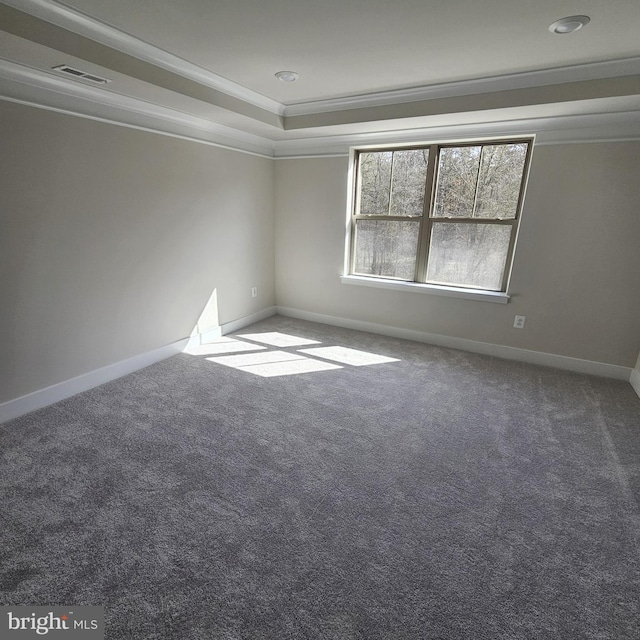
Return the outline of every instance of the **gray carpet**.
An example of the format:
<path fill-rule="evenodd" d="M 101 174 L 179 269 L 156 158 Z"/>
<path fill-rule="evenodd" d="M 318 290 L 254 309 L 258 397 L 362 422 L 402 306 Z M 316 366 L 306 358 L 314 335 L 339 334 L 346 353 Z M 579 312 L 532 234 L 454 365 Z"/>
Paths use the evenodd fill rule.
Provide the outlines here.
<path fill-rule="evenodd" d="M 207 360 L 212 356 L 183 354 L 0 427 L 0 597 L 3 604 L 104 605 L 108 639 L 505 639 L 628 639 L 640 637 L 640 401 L 628 383 L 576 374 L 274 316 L 239 333 L 278 332 L 320 341 L 319 346 L 341 346 L 398 359 L 390 362 L 267 378 Z M 260 349 L 299 354 L 298 347 Z M 310 362 L 332 362 L 312 354 Z"/>

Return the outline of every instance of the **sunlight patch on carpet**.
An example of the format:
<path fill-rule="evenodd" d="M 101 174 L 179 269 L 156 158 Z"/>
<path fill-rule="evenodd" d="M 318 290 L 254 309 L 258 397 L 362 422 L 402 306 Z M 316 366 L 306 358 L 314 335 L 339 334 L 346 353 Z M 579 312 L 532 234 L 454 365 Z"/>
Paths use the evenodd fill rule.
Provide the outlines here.
<path fill-rule="evenodd" d="M 322 371 L 343 368 L 338 365 L 311 359 L 301 355 L 282 351 L 267 352 L 244 354 L 207 358 L 208 361 L 234 368 L 264 377 L 272 377 Z"/>
<path fill-rule="evenodd" d="M 271 377 L 324 371 L 343 368 L 339 366 L 315 360 L 305 358 L 304 360 L 298 360 L 272 363 L 243 367 L 242 370 L 264 377 Z"/>
<path fill-rule="evenodd" d="M 330 347 L 321 347 L 306 349 L 301 349 L 298 351 L 311 355 L 353 366 L 363 366 L 400 361 L 398 359 L 379 355 L 372 353 L 339 346 L 332 346 Z"/>
<path fill-rule="evenodd" d="M 319 341 L 304 338 L 278 332 L 261 332 L 263 333 L 241 334 L 239 337 L 266 344 L 277 347 L 288 347 L 301 346 L 311 344 L 320 344 Z"/>
<path fill-rule="evenodd" d="M 221 337 L 213 342 L 201 345 L 194 345 L 187 348 L 182 352 L 191 355 L 211 355 L 247 351 L 253 351 L 266 349 L 266 347 L 261 346 L 230 338 Z"/>

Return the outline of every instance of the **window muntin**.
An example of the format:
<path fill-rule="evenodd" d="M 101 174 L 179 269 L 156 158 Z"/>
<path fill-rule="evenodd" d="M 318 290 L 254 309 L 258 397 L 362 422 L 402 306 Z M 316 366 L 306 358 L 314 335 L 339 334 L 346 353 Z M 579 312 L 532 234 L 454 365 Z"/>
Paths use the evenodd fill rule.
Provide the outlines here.
<path fill-rule="evenodd" d="M 510 141 L 495 141 L 407 148 L 359 151 L 356 155 L 356 190 L 352 217 L 351 274 L 490 291 L 505 291 L 514 248 L 531 148 L 531 139 Z"/>

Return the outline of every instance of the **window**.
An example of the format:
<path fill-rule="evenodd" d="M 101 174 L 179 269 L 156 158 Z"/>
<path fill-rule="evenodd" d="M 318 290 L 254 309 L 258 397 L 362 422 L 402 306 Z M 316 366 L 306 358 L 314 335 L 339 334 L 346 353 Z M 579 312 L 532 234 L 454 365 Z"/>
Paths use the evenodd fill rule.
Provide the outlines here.
<path fill-rule="evenodd" d="M 460 144 L 435 145 L 397 149 L 361 150 L 356 153 L 355 193 L 351 232 L 350 274 L 354 275 L 485 291 L 506 292 L 523 197 L 531 145 L 531 139 L 508 141 L 488 141 Z"/>

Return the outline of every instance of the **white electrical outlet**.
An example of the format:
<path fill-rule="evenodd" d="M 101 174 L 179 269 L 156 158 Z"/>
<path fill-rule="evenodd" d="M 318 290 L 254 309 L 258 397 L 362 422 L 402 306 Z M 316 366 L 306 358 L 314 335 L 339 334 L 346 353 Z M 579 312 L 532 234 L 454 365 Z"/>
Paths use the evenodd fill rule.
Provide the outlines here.
<path fill-rule="evenodd" d="M 257 296 L 257 287 L 252 287 L 251 290 L 251 294 L 252 298 L 256 298 Z"/>
<path fill-rule="evenodd" d="M 522 316 L 516 315 L 514 320 L 514 324 L 512 325 L 516 328 L 521 329 L 523 329 L 525 325 L 526 316 Z"/>

